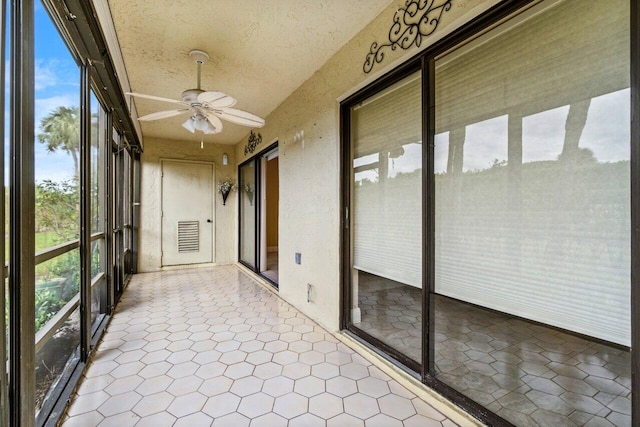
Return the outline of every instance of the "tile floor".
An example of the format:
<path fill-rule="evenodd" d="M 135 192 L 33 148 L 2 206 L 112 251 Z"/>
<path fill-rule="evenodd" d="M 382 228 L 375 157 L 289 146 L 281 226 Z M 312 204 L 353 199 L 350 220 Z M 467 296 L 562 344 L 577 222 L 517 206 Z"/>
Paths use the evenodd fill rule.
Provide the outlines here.
<path fill-rule="evenodd" d="M 441 380 L 516 425 L 523 426 L 630 426 L 631 392 L 630 352 L 594 342 L 504 314 L 484 309 L 438 295 L 435 301 L 435 333 L 436 369 Z M 419 361 L 420 341 L 415 339 L 420 334 L 421 290 L 361 272 L 359 282 L 359 301 L 362 312 L 362 323 L 355 325 Z"/>
<path fill-rule="evenodd" d="M 332 336 L 314 322 L 258 284 L 234 266 L 136 274 L 125 292 L 69 407 L 61 426 L 216 426 L 286 426 L 290 427 L 305 426 L 438 426 L 451 427 L 455 424 Z"/>

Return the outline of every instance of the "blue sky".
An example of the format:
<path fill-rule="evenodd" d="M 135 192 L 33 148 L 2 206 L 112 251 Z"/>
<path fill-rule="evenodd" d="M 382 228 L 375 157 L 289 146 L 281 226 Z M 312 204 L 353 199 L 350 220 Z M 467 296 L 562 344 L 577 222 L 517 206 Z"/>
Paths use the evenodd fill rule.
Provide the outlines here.
<path fill-rule="evenodd" d="M 79 106 L 80 79 L 79 68 L 41 3 L 37 0 L 35 14 L 35 131 L 37 136 L 40 132 L 40 120 L 59 106 Z M 37 182 L 47 179 L 60 180 L 72 178 L 74 173 L 73 168 L 73 162 L 71 156 L 63 152 L 49 153 L 41 143 L 36 140 L 35 147 L 35 158 L 36 162 L 35 177 Z"/>

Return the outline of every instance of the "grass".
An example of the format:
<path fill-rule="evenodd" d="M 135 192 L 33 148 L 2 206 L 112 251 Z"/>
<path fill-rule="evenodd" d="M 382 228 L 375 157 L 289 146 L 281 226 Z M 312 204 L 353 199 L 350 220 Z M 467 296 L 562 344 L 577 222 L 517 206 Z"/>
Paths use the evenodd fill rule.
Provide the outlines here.
<path fill-rule="evenodd" d="M 35 248 L 36 252 L 49 248 L 58 244 L 63 243 L 60 237 L 55 232 L 49 231 L 45 231 L 47 232 L 42 232 L 36 233 L 35 238 Z"/>
<path fill-rule="evenodd" d="M 35 234 L 35 251 L 36 253 L 64 242 L 55 232 L 49 231 L 39 232 Z M 6 257 L 8 260 L 9 243 L 8 234 L 5 238 L 5 251 Z"/>

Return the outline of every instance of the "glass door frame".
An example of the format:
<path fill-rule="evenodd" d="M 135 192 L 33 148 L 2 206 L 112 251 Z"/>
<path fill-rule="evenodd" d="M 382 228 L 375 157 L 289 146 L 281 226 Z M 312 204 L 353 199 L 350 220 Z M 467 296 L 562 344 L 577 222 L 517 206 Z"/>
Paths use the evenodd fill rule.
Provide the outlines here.
<path fill-rule="evenodd" d="M 256 162 L 256 156 L 238 165 L 238 217 L 239 221 L 238 226 L 238 262 L 255 272 L 257 264 L 259 265 L 257 252 L 258 240 L 258 235 L 257 231 L 258 227 L 259 198 L 256 193 L 258 188 L 259 162 Z M 253 164 L 254 172 L 253 183 L 254 189 L 254 200 L 253 219 L 254 225 L 253 248 L 253 265 L 249 262 L 243 259 L 243 231 L 242 223 L 243 219 L 243 212 L 242 214 L 244 185 L 249 184 L 244 182 L 242 178 L 242 169 L 245 167 L 249 167 Z"/>
<path fill-rule="evenodd" d="M 352 178 L 352 147 L 351 108 L 399 82 L 421 71 L 422 60 L 418 58 L 408 62 L 392 73 L 386 75 L 368 87 L 343 101 L 341 105 L 341 131 L 342 209 L 342 299 L 341 328 L 345 329 L 379 349 L 415 374 L 421 372 L 421 364 L 425 361 L 416 361 L 394 347 L 375 337 L 366 331 L 354 325 L 351 321 L 351 309 L 353 305 L 352 285 L 353 281 L 351 268 L 353 245 L 352 231 L 354 215 L 350 211 L 353 206 L 353 195 L 351 190 Z M 423 277 L 422 296 L 422 331 L 426 331 L 425 301 L 427 297 Z M 421 76 L 422 81 L 423 98 L 422 102 L 424 106 L 424 89 L 427 82 L 423 72 Z M 425 175 L 428 173 L 423 164 L 422 172 L 423 190 Z M 423 216 L 426 209 L 424 196 L 422 196 L 422 206 Z M 424 131 L 424 117 L 423 120 L 422 141 L 427 141 Z M 425 235 L 422 242 L 427 242 Z M 423 142 L 423 151 L 425 146 Z"/>
<path fill-rule="evenodd" d="M 110 207 L 112 212 L 111 217 L 112 247 L 110 250 L 112 257 L 110 266 L 112 274 L 112 291 L 113 293 L 112 304 L 115 305 L 124 291 L 126 276 L 124 269 L 124 260 L 125 256 L 124 249 L 124 210 L 125 204 L 124 191 L 125 178 L 124 157 L 126 149 L 124 144 L 122 135 L 114 128 L 114 137 L 112 141 L 111 161 L 112 167 L 110 176 L 111 180 L 110 184 L 112 200 Z"/>
<path fill-rule="evenodd" d="M 238 262 L 255 273 L 268 282 L 277 290 L 279 285 L 271 279 L 260 272 L 261 258 L 261 240 L 260 240 L 262 228 L 261 220 L 262 198 L 262 164 L 261 159 L 270 152 L 278 148 L 280 142 L 276 141 L 257 154 L 238 165 Z M 254 221 L 255 225 L 254 230 L 255 234 L 254 239 L 254 266 L 242 260 L 242 204 L 242 180 L 241 169 L 245 166 L 253 163 L 255 172 L 254 183 Z"/>

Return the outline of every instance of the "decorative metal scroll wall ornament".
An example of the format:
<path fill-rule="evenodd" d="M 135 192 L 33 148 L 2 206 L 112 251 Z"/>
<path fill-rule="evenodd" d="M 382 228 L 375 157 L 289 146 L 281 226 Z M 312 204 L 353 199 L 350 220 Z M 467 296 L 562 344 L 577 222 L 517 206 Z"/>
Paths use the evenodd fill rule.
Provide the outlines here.
<path fill-rule="evenodd" d="M 384 51 L 387 47 L 394 51 L 398 47 L 406 50 L 413 46 L 420 47 L 423 38 L 428 36 L 435 32 L 443 14 L 451 9 L 453 0 L 407 0 L 405 4 L 405 8 L 399 8 L 396 12 L 393 19 L 394 22 L 389 31 L 389 43 L 378 45 L 378 42 L 373 42 L 362 68 L 365 73 L 369 73 L 376 63 L 381 63 L 385 55 Z"/>
<path fill-rule="evenodd" d="M 251 130 L 248 140 L 248 142 L 246 146 L 245 145 L 244 154 L 246 155 L 254 152 L 256 148 L 262 141 L 262 137 L 260 133 L 256 134 Z"/>

